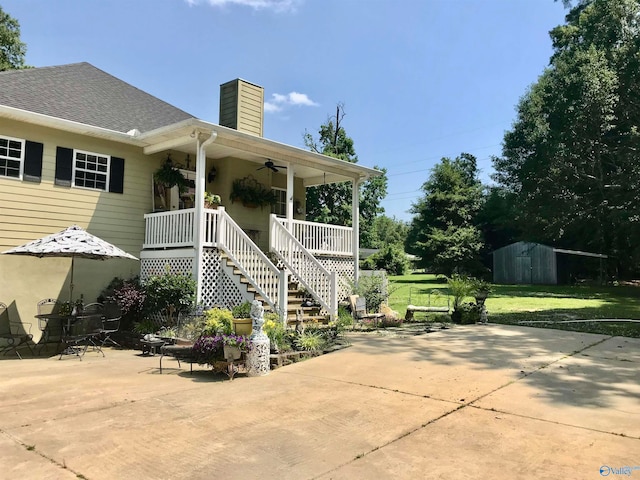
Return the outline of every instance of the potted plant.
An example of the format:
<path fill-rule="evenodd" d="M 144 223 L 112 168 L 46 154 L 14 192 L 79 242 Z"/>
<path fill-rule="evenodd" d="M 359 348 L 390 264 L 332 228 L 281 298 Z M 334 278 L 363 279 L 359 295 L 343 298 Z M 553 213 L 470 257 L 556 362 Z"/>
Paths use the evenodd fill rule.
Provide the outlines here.
<path fill-rule="evenodd" d="M 219 195 L 210 193 L 211 192 L 205 192 L 204 199 L 204 204 L 205 208 L 215 209 L 221 202 L 221 198 Z"/>
<path fill-rule="evenodd" d="M 194 344 L 193 349 L 195 356 L 200 364 L 207 364 L 214 365 L 215 362 L 223 358 L 228 361 L 232 361 L 240 358 L 241 354 L 249 351 L 250 347 L 250 342 L 246 336 L 231 334 L 217 334 L 213 335 L 203 335 L 198 338 Z"/>
<path fill-rule="evenodd" d="M 249 336 L 252 332 L 252 320 L 250 316 L 251 306 L 251 302 L 246 301 L 232 308 L 233 321 L 233 328 L 236 334 L 241 335 L 245 335 Z"/>
<path fill-rule="evenodd" d="M 232 182 L 232 187 L 230 196 L 230 200 L 234 203 L 237 199 L 242 202 L 244 206 L 251 208 L 269 206 L 275 204 L 276 200 L 276 196 L 272 190 L 259 183 L 259 182 L 250 175 L 241 179 L 237 179 Z"/>
<path fill-rule="evenodd" d="M 169 155 L 160 168 L 154 172 L 154 179 L 156 183 L 166 188 L 172 188 L 176 186 L 179 188 L 180 193 L 187 192 L 188 184 L 187 180 L 182 173 L 173 163 Z"/>
<path fill-rule="evenodd" d="M 447 278 L 447 283 L 449 292 L 453 297 L 453 311 L 451 315 L 452 321 L 455 323 L 461 323 L 464 312 L 468 309 L 463 305 L 463 301 L 466 297 L 470 297 L 474 292 L 474 284 L 472 280 L 465 276 L 454 274 L 451 277 Z"/>
<path fill-rule="evenodd" d="M 250 343 L 247 337 L 243 335 L 229 334 L 231 335 L 222 335 L 222 342 L 224 358 L 228 361 L 231 361 L 239 359 L 242 353 L 248 352 L 250 348 Z"/>

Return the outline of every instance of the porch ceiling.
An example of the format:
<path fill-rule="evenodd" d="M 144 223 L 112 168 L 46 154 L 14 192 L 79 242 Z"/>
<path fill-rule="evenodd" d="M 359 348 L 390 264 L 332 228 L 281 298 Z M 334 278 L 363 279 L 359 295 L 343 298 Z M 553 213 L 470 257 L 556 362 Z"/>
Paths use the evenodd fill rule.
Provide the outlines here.
<path fill-rule="evenodd" d="M 213 131 L 217 133 L 215 141 L 206 147 L 207 158 L 216 159 L 234 157 L 261 165 L 269 159 L 278 164 L 288 163 L 293 166 L 295 177 L 303 179 L 305 186 L 348 181 L 358 178 L 365 179 L 383 174 L 380 171 L 343 161 L 232 129 L 195 119 L 191 119 L 141 135 L 137 138 L 145 145 L 144 152 L 150 154 L 166 150 L 175 150 L 196 156 L 198 133 L 208 133 Z"/>

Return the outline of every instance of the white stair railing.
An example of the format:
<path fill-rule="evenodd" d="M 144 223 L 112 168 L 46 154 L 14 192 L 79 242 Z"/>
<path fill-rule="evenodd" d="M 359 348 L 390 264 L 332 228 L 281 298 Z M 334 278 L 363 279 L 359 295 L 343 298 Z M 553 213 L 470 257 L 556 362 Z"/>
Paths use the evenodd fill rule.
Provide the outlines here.
<path fill-rule="evenodd" d="M 333 321 L 337 316 L 338 305 L 337 296 L 337 277 L 335 272 L 331 272 L 322 266 L 318 261 L 280 222 L 273 213 L 270 217 L 270 249 L 284 264 L 291 273 L 314 297 L 329 313 Z"/>
<path fill-rule="evenodd" d="M 235 266 L 256 290 L 259 295 L 269 304 L 274 311 L 286 316 L 287 306 L 287 292 L 286 275 L 284 271 L 280 271 L 226 212 L 223 207 L 219 207 L 217 211 L 218 223 L 216 231 L 218 247 L 231 259 Z"/>

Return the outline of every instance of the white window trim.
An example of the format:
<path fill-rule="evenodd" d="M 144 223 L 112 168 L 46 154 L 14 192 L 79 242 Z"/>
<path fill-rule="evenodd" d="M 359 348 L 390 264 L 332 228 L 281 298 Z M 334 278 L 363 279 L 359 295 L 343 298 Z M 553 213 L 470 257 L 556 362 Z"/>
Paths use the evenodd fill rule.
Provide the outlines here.
<path fill-rule="evenodd" d="M 273 191 L 274 190 L 282 192 L 285 192 L 284 212 L 285 213 L 279 214 L 281 213 L 276 213 L 276 217 L 277 216 L 281 218 L 285 218 L 286 216 L 286 189 L 277 187 L 271 187 Z M 279 205 L 279 203 L 276 203 L 276 205 Z"/>
<path fill-rule="evenodd" d="M 105 154 L 76 149 L 73 150 L 72 165 L 72 176 L 71 185 L 75 188 L 85 189 L 87 190 L 103 192 L 109 192 L 111 161 L 111 156 Z M 107 168 L 106 172 L 95 172 L 98 173 L 106 175 L 105 187 L 104 189 L 92 187 L 80 186 L 76 185 L 76 156 L 78 153 L 100 157 L 103 157 L 107 159 Z M 88 171 L 87 169 L 82 171 Z"/>
<path fill-rule="evenodd" d="M 19 159 L 11 157 L 2 157 L 3 159 L 6 158 L 13 161 L 19 160 L 20 165 L 19 170 L 19 177 L 13 177 L 0 174 L 0 178 L 5 179 L 21 181 L 23 179 L 24 169 L 24 164 L 26 143 L 25 139 L 16 138 L 3 135 L 0 135 L 0 139 L 19 142 L 21 145 L 21 155 Z"/>

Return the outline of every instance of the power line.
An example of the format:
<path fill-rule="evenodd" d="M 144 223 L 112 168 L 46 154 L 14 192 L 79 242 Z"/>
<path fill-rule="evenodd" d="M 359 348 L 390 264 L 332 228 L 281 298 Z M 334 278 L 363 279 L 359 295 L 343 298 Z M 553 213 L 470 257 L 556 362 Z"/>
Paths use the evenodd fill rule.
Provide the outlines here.
<path fill-rule="evenodd" d="M 462 134 L 469 133 L 481 130 L 488 129 L 500 125 L 504 125 L 504 122 L 500 122 L 489 125 L 486 125 L 472 129 L 455 132 L 450 133 L 439 137 L 428 139 L 429 142 L 432 142 L 461 135 Z M 399 148 L 394 146 L 393 150 L 391 149 L 379 151 L 379 153 L 384 153 L 401 150 L 402 147 L 414 147 L 427 144 L 424 142 L 419 142 L 421 143 L 409 144 L 405 143 Z"/>
<path fill-rule="evenodd" d="M 428 171 L 433 169 L 433 166 L 430 166 L 430 167 L 422 169 L 405 172 L 395 173 L 391 174 L 387 173 L 387 177 L 397 176 L 423 172 Z M 486 160 L 492 158 L 490 157 L 482 157 L 484 158 L 476 159 L 477 163 L 478 162 Z"/>

